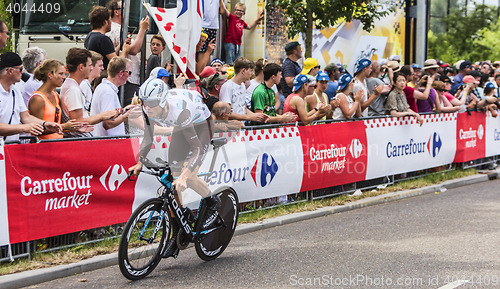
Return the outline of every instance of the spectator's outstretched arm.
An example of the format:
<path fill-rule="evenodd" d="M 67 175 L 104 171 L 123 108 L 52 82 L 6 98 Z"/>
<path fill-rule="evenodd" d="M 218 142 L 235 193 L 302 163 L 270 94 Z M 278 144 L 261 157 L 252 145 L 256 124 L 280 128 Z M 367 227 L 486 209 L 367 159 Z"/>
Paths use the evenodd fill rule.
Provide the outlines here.
<path fill-rule="evenodd" d="M 264 18 L 264 15 L 263 11 L 260 11 L 259 14 L 255 20 L 249 25 L 244 29 L 250 30 L 254 28 L 258 23 L 260 20 Z"/>
<path fill-rule="evenodd" d="M 31 125 L 41 125 L 43 130 L 52 133 L 57 133 L 62 134 L 62 128 L 60 124 L 53 122 L 48 122 L 38 118 L 32 115 L 27 111 L 25 111 L 20 113 L 21 123 Z"/>
<path fill-rule="evenodd" d="M 136 38 L 131 44 L 129 54 L 131 55 L 135 55 L 141 51 L 143 40 L 149 28 L 149 16 L 146 16 L 146 18 L 141 19 L 140 24 L 140 28 Z"/>
<path fill-rule="evenodd" d="M 229 17 L 230 13 L 225 4 L 223 0 L 219 0 L 220 7 L 219 8 L 219 13 L 224 15 L 225 13 L 226 17 Z"/>
<path fill-rule="evenodd" d="M 199 75 L 207 65 L 210 59 L 210 57 L 211 53 L 215 50 L 216 46 L 215 42 L 214 44 L 215 38 L 210 41 L 211 42 L 207 45 L 207 49 L 201 58 L 200 61 L 197 62 L 196 67 L 196 73 Z"/>
<path fill-rule="evenodd" d="M 434 80 L 434 78 L 432 77 L 427 77 L 427 84 L 425 90 L 422 92 L 419 91 L 415 89 L 413 97 L 418 100 L 427 100 L 429 96 L 429 94 L 432 88 L 432 84 Z"/>
<path fill-rule="evenodd" d="M 390 116 L 397 117 L 410 116 L 414 116 L 417 118 L 417 122 L 421 123 L 420 124 L 421 127 L 423 123 L 423 121 L 420 115 L 412 110 L 410 109 L 409 109 L 405 112 L 398 112 L 395 110 L 391 110 L 390 114 L 392 115 Z"/>

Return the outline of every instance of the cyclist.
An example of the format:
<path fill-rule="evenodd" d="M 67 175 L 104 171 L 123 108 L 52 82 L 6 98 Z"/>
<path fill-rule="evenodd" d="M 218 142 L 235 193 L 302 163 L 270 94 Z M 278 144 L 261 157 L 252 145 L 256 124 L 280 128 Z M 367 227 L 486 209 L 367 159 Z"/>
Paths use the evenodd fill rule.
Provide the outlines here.
<path fill-rule="evenodd" d="M 212 195 L 207 183 L 197 176 L 198 170 L 204 159 L 207 152 L 213 135 L 214 125 L 210 112 L 202 100 L 202 96 L 197 91 L 181 89 L 175 89 L 169 90 L 168 86 L 160 79 L 149 79 L 140 87 L 139 96 L 142 102 L 142 108 L 145 125 L 145 132 L 144 139 L 141 145 L 139 159 L 137 164 L 129 168 L 133 176 L 138 176 L 142 168 L 142 161 L 151 149 L 153 138 L 153 128 L 155 123 L 161 126 L 174 126 L 168 154 L 168 159 L 173 175 L 177 177 L 173 183 L 175 187 L 176 200 L 181 207 L 180 193 L 188 186 L 204 198 L 207 206 L 202 229 L 206 230 L 214 224 L 221 201 L 217 195 Z M 175 237 L 180 229 L 177 222 L 172 222 L 173 235 L 162 257 L 176 256 L 178 252 Z"/>

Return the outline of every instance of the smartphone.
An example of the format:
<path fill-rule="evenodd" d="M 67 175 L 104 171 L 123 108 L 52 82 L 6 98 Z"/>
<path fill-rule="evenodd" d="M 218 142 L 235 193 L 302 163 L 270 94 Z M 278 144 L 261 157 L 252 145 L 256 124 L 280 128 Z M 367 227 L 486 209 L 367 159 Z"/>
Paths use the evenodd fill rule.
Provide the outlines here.
<path fill-rule="evenodd" d="M 133 36 L 137 29 L 137 27 L 135 27 L 133 31 L 131 32 L 133 33 L 129 33 L 128 36 L 129 37 Z"/>

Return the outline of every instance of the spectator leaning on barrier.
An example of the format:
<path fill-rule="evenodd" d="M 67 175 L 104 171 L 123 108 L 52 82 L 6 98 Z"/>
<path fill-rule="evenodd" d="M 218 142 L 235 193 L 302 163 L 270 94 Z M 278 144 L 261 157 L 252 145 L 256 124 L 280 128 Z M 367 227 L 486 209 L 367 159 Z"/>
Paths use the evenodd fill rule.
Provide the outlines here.
<path fill-rule="evenodd" d="M 385 116 L 385 105 L 388 94 L 388 92 L 384 92 L 377 98 L 372 102 L 368 108 L 368 116 L 370 117 Z M 377 77 L 380 72 L 380 66 L 377 61 L 372 61 L 372 71 L 366 81 L 368 92 L 370 94 L 374 94 L 375 87 L 384 85 L 383 81 Z"/>
<path fill-rule="evenodd" d="M 210 111 L 212 111 L 213 107 L 219 100 L 220 95 L 220 91 L 223 85 L 227 80 L 227 75 L 223 75 L 216 72 L 216 73 L 212 75 L 207 78 L 207 82 L 208 96 L 206 100 L 206 104 Z M 230 108 L 229 104 L 228 105 Z"/>
<path fill-rule="evenodd" d="M 215 130 L 218 131 L 239 130 L 243 128 L 243 124 L 239 121 L 233 120 L 229 120 L 229 116 L 231 115 L 231 108 L 228 103 L 219 101 L 220 102 L 214 103 L 213 107 L 211 111 L 215 124 Z"/>
<path fill-rule="evenodd" d="M 438 80 L 433 82 L 432 87 L 436 92 L 437 96 L 435 101 L 436 105 L 436 111 L 447 112 L 456 112 L 460 110 L 462 108 L 459 106 L 453 106 L 445 95 L 446 90 L 446 86 L 444 82 Z"/>
<path fill-rule="evenodd" d="M 332 109 L 338 107 L 338 100 L 336 99 L 329 101 L 327 96 L 324 92 L 328 86 L 329 80 L 328 74 L 324 71 L 320 71 L 316 76 L 316 87 L 312 95 L 308 95 L 305 100 L 306 100 L 306 109 L 308 112 L 312 110 L 318 111 L 318 107 L 321 103 L 325 105 L 330 104 Z M 331 119 L 333 114 L 330 110 L 326 115 L 318 120 L 322 120 Z"/>
<path fill-rule="evenodd" d="M 411 116 L 415 116 L 418 122 L 422 127 L 423 121 L 420 115 L 411 109 L 408 104 L 403 90 L 407 85 L 407 76 L 402 73 L 396 73 L 394 77 L 395 81 L 395 84 L 388 96 L 386 106 L 386 114 L 390 115 L 394 117 Z"/>
<path fill-rule="evenodd" d="M 98 85 L 94 93 L 91 109 L 91 116 L 94 116 L 106 111 L 118 109 L 122 112 L 118 97 L 118 87 L 126 83 L 127 79 L 131 73 L 130 68 L 130 60 L 122 57 L 115 57 L 110 62 L 107 71 L 108 77 L 102 80 L 101 84 Z M 94 136 L 104 136 L 125 135 L 125 128 L 124 123 L 127 119 L 129 115 L 131 106 L 127 106 L 123 114 L 116 118 L 108 120 L 105 120 L 97 124 L 93 133 Z"/>
<path fill-rule="evenodd" d="M 373 101 L 380 96 L 381 93 L 388 92 L 390 89 L 390 87 L 385 85 L 374 87 L 374 93 L 368 97 L 368 90 L 366 82 L 366 78 L 371 74 L 371 61 L 367 59 L 359 59 L 355 67 L 353 93 L 355 94 L 362 89 L 364 96 L 361 102 L 361 113 L 362 117 L 368 117 L 368 110 L 366 110 Z"/>
<path fill-rule="evenodd" d="M 230 104 L 232 109 L 231 119 L 234 119 L 244 121 L 251 121 L 265 123 L 269 117 L 262 113 L 254 113 L 246 107 L 246 88 L 244 82 L 249 81 L 253 74 L 255 65 L 254 62 L 244 57 L 239 57 L 234 64 L 234 71 L 235 75 L 230 80 L 223 84 L 220 93 L 219 99 Z"/>
<path fill-rule="evenodd" d="M 303 125 L 306 125 L 322 117 L 328 113 L 331 109 L 331 105 L 325 105 L 321 104 L 317 111 L 313 110 L 309 112 L 306 112 L 305 107 L 305 98 L 307 93 L 308 83 L 308 77 L 304 75 L 300 74 L 295 77 L 293 81 L 292 94 L 287 97 L 285 102 L 284 109 L 284 114 L 291 112 L 298 116 L 297 121 L 302 122 Z"/>
<path fill-rule="evenodd" d="M 340 75 L 339 68 L 336 63 L 330 63 L 325 67 L 325 71 L 328 75 L 329 79 L 328 86 L 325 92 L 327 94 L 329 103 L 335 96 L 337 91 L 338 85 L 338 80 Z"/>
<path fill-rule="evenodd" d="M 293 92 L 291 89 L 293 85 L 293 81 L 295 76 L 301 74 L 301 69 L 297 61 L 302 58 L 302 50 L 300 44 L 296 41 L 294 41 L 289 43 L 285 46 L 285 50 L 287 57 L 282 63 L 281 68 L 282 66 L 282 76 L 281 85 L 283 94 L 286 97 Z"/>
<path fill-rule="evenodd" d="M 486 106 L 486 110 L 490 111 L 493 117 L 497 117 L 498 115 L 496 111 L 496 110 L 500 109 L 500 104 L 497 98 L 495 96 L 494 98 L 494 93 L 495 87 L 493 83 L 488 83 L 485 85 L 484 92 L 484 97 L 475 104 L 474 110 L 477 111 L 482 111 Z"/>
<path fill-rule="evenodd" d="M 30 115 L 20 92 L 14 85 L 21 80 L 22 70 L 22 60 L 18 55 L 12 52 L 7 52 L 0 55 L 0 135 L 3 136 L 4 141 L 15 141 L 19 139 L 19 133 L 27 133 L 35 135 L 39 135 L 45 132 L 58 133 L 62 134 L 62 129 L 60 125 L 52 121 L 44 121 L 32 115 Z"/>
<path fill-rule="evenodd" d="M 40 119 L 48 122 L 53 121 L 59 124 L 62 124 L 62 129 L 66 131 L 74 131 L 89 132 L 93 130 L 93 127 L 88 125 L 85 123 L 77 122 L 73 119 L 68 121 L 62 121 L 63 112 L 61 108 L 59 95 L 55 91 L 56 87 L 61 87 L 66 78 L 65 74 L 66 70 L 63 63 L 54 59 L 50 59 L 45 61 L 34 70 L 34 77 L 43 82 L 42 86 L 36 91 L 32 95 L 28 103 L 28 107 L 30 114 Z M 44 133 L 37 137 L 41 139 L 55 139 L 62 138 L 64 135 L 57 133 Z"/>
<path fill-rule="evenodd" d="M 93 125 L 108 119 L 112 119 L 119 116 L 120 110 L 116 109 L 105 111 L 96 115 L 90 116 L 90 103 L 87 102 L 85 96 L 82 92 L 80 85 L 89 75 L 92 67 L 92 55 L 89 50 L 78 48 L 71 48 L 68 52 L 66 59 L 67 68 L 70 76 L 64 82 L 61 88 L 61 101 L 63 112 L 71 119 L 80 122 L 84 122 Z M 90 133 L 72 132 L 64 136 L 73 137 L 78 137 L 91 136 Z"/>
<path fill-rule="evenodd" d="M 166 43 L 164 39 L 161 35 L 154 35 L 151 39 L 150 46 L 151 54 L 147 61 L 147 64 L 146 77 L 149 76 L 152 70 L 157 67 L 161 67 L 161 55 L 163 51 L 164 51 L 166 47 Z"/>
<path fill-rule="evenodd" d="M 443 95 L 444 95 L 451 105 L 455 106 L 456 107 L 461 107 L 462 112 L 466 111 L 465 110 L 465 103 L 466 99 L 465 97 L 460 99 L 456 98 L 451 94 L 449 92 L 452 86 L 452 79 L 445 75 L 441 75 L 443 76 L 440 76 L 439 80 L 443 82 L 445 87 L 445 91 Z"/>
<path fill-rule="evenodd" d="M 362 90 L 359 90 L 353 98 L 351 94 L 354 84 L 352 76 L 346 73 L 340 76 L 339 81 L 339 86 L 337 96 L 338 101 L 339 99 L 339 106 L 334 110 L 333 115 L 333 119 L 338 120 L 349 119 L 355 115 L 360 118 L 361 114 L 361 100 L 364 94 Z"/>
<path fill-rule="evenodd" d="M 37 80 L 33 76 L 34 70 L 46 60 L 46 51 L 36 46 L 25 49 L 22 55 L 23 66 L 27 73 L 29 77 L 26 81 L 20 81 L 14 85 L 21 91 L 24 101 L 27 106 L 29 99 L 35 90 L 36 91 L 42 85 L 42 81 Z"/>
<path fill-rule="evenodd" d="M 281 79 L 281 67 L 275 63 L 271 63 L 263 67 L 264 81 L 255 88 L 251 98 L 251 110 L 256 113 L 263 113 L 269 116 L 268 123 L 286 122 L 295 121 L 296 115 L 289 113 L 281 115 L 277 115 L 276 110 L 276 106 L 277 92 L 272 89 L 272 87 L 279 83 Z"/>
<path fill-rule="evenodd" d="M 412 111 L 418 112 L 417 100 L 427 100 L 431 89 L 434 78 L 431 78 L 430 81 L 427 81 L 428 75 L 427 75 L 422 79 L 426 82 L 424 86 L 424 84 L 420 83 L 421 87 L 425 87 L 424 91 L 420 91 L 407 85 L 404 89 L 404 91 L 407 101 L 407 103 Z M 406 80 L 408 81 L 413 78 L 414 74 L 413 69 L 410 65 L 406 65 L 401 68 L 400 72 L 406 76 Z"/>

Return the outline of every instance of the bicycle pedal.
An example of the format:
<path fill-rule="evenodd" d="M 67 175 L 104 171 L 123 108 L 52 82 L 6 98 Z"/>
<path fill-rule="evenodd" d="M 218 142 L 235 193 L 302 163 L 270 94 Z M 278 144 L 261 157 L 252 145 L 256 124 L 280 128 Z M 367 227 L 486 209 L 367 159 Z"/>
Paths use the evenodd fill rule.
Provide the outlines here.
<path fill-rule="evenodd" d="M 177 249 L 172 256 L 175 260 L 176 258 L 177 260 L 180 250 L 178 247 Z"/>

